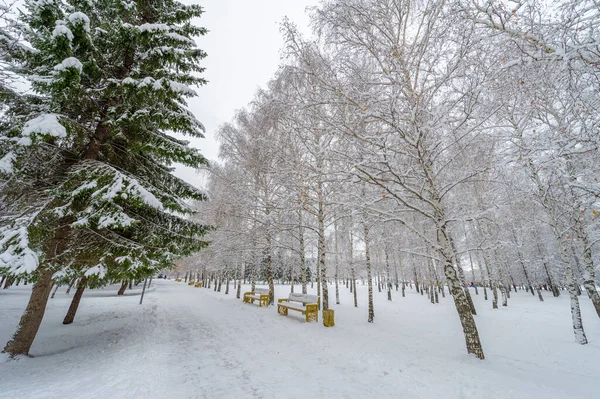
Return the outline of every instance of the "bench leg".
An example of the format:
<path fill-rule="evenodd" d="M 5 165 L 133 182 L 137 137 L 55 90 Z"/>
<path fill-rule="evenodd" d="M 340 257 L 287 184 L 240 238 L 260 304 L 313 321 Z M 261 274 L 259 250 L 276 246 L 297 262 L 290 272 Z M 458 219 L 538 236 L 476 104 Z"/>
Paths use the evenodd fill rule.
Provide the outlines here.
<path fill-rule="evenodd" d="M 308 322 L 313 321 L 318 322 L 318 305 L 307 305 L 306 308 L 306 322 Z"/>
<path fill-rule="evenodd" d="M 285 307 L 279 306 L 278 304 L 278 312 L 279 314 L 287 316 L 288 312 L 288 309 Z"/>

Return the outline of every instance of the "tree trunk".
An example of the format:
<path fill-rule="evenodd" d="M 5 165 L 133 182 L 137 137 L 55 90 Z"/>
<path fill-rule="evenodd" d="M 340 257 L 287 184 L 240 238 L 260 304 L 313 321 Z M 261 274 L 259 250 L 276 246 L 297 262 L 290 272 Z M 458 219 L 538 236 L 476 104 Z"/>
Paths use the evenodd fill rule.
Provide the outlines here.
<path fill-rule="evenodd" d="M 302 292 L 303 294 L 307 294 L 307 271 L 305 255 L 304 231 L 303 224 L 303 219 L 302 208 L 299 211 L 299 243 L 300 265 Z"/>
<path fill-rule="evenodd" d="M 72 287 L 76 281 L 76 279 L 73 279 L 69 285 L 69 286 L 66 292 L 67 295 L 70 294 L 70 291 Z"/>
<path fill-rule="evenodd" d="M 414 269 L 414 276 L 415 288 L 417 292 L 418 294 L 420 290 L 419 287 L 418 277 L 417 275 L 416 266 Z"/>
<path fill-rule="evenodd" d="M 387 246 L 384 249 L 385 253 L 386 271 L 386 276 L 387 282 L 386 280 L 387 292 L 387 297 L 388 301 L 392 301 L 392 285 L 390 277 L 390 267 L 389 256 Z"/>
<path fill-rule="evenodd" d="M 62 323 L 66 325 L 71 324 L 74 320 L 81 299 L 87 284 L 87 277 L 83 276 L 79 281 L 76 291 L 69 308 L 67 313 Z"/>
<path fill-rule="evenodd" d="M 267 234 L 267 254 L 266 265 L 267 279 L 270 292 L 269 293 L 269 305 L 274 304 L 274 290 L 273 269 L 272 258 L 271 253 L 272 249 L 271 244 L 271 238 L 270 234 Z"/>
<path fill-rule="evenodd" d="M 600 295 L 597 290 L 595 283 L 595 270 L 591 250 L 591 244 L 589 244 L 587 239 L 587 235 L 580 234 L 580 238 L 582 238 L 584 247 L 583 256 L 586 274 L 583 285 L 587 292 L 589 297 L 593 304 L 597 314 L 600 318 Z"/>
<path fill-rule="evenodd" d="M 514 227 L 511 224 L 511 228 L 513 239 L 515 244 L 516 250 L 518 256 L 518 260 L 522 268 L 527 284 L 528 288 L 531 292 L 532 295 L 535 295 L 525 264 L 523 257 L 520 250 L 520 243 L 517 237 Z"/>
<path fill-rule="evenodd" d="M 124 295 L 124 293 L 127 288 L 127 284 L 128 284 L 127 280 L 123 280 L 122 284 L 119 290 L 118 291 L 118 295 Z"/>
<path fill-rule="evenodd" d="M 319 199 L 318 212 L 318 260 L 320 272 L 320 277 L 322 293 L 322 298 L 321 302 L 323 310 L 329 310 L 328 301 L 328 288 L 327 275 L 326 254 L 325 231 L 325 204 L 323 199 Z M 321 184 L 319 181 L 319 193 L 321 193 Z"/>
<path fill-rule="evenodd" d="M 506 307 L 507 305 L 507 292 L 506 288 L 502 283 L 499 287 L 500 291 L 502 295 L 502 306 Z"/>
<path fill-rule="evenodd" d="M 454 303 L 462 325 L 466 343 L 467 351 L 469 354 L 473 354 L 480 359 L 484 359 L 484 354 L 475 321 L 464 290 L 461 286 L 457 273 L 452 264 L 454 258 L 456 258 L 444 224 L 445 222 L 445 217 L 442 209 L 437 209 L 436 228 L 438 245 L 440 246 L 445 263 L 444 268 L 445 276 L 450 288 Z"/>
<path fill-rule="evenodd" d="M 53 272 L 41 265 L 37 268 L 40 274 L 38 279 L 33 288 L 27 307 L 20 320 L 17 330 L 5 347 L 3 352 L 7 353 L 12 357 L 19 355 L 28 355 L 43 318 L 52 285 L 52 278 Z"/>
<path fill-rule="evenodd" d="M 483 252 L 483 263 L 485 267 L 485 269 L 487 273 L 488 281 L 490 286 L 490 290 L 492 290 L 493 297 L 492 301 L 492 305 L 493 309 L 498 309 L 498 295 L 496 285 L 494 281 L 492 279 L 491 272 L 488 261 L 489 261 L 489 258 L 487 254 L 484 250 L 480 251 Z M 487 292 L 486 294 L 486 300 L 487 298 Z"/>
<path fill-rule="evenodd" d="M 475 276 L 472 255 L 470 250 L 467 250 L 469 257 L 469 259 L 471 271 L 472 282 L 475 290 L 475 294 L 478 295 L 478 290 Z M 465 237 L 465 241 L 468 247 L 468 238 L 466 228 L 465 226 L 464 233 Z"/>
<path fill-rule="evenodd" d="M 338 305 L 340 304 L 339 291 L 339 251 L 338 238 L 337 223 L 334 223 L 334 227 L 335 249 L 335 286 L 336 304 Z M 337 218 L 336 221 L 334 222 L 337 222 Z"/>
<path fill-rule="evenodd" d="M 397 267 L 396 263 L 394 264 L 395 280 L 395 288 L 397 292 L 399 289 L 399 279 Z"/>
<path fill-rule="evenodd" d="M 538 284 L 536 288 L 538 295 L 538 297 L 541 303 L 542 302 L 544 301 L 541 291 L 541 290 L 539 285 Z"/>
<path fill-rule="evenodd" d="M 430 300 L 431 304 L 435 304 L 435 291 L 433 284 L 429 287 L 430 292 L 427 294 L 430 296 Z"/>
<path fill-rule="evenodd" d="M 477 314 L 469 289 L 468 285 L 467 285 L 463 267 L 462 268 L 462 263 L 460 259 L 456 254 L 458 253 L 451 235 L 448 238 L 454 254 L 455 254 L 455 262 L 457 266 L 458 271 L 458 275 L 461 287 L 465 293 L 469 306 L 473 315 Z"/>
<path fill-rule="evenodd" d="M 583 327 L 579 302 L 577 295 L 578 287 L 574 279 L 573 270 L 566 246 L 567 246 L 559 229 L 557 219 L 553 208 L 547 193 L 543 186 L 531 159 L 530 158 L 529 164 L 531 175 L 536 183 L 538 190 L 538 197 L 541 199 L 547 214 L 554 234 L 559 246 L 561 257 L 565 267 L 565 272 L 570 299 L 571 311 L 573 328 L 576 341 L 580 344 L 587 344 L 587 339 Z"/>
<path fill-rule="evenodd" d="M 371 323 L 374 321 L 373 294 L 373 286 L 371 270 L 371 265 L 369 249 L 369 232 L 367 226 L 365 222 L 364 227 L 365 256 L 366 266 L 367 271 L 368 291 L 368 322 Z"/>
<path fill-rule="evenodd" d="M 147 287 L 146 286 L 147 281 L 148 283 L 148 278 L 145 278 L 144 281 L 144 283 L 141 295 L 139 304 L 142 305 L 145 293 Z"/>
<path fill-rule="evenodd" d="M 59 284 L 55 284 L 55 287 L 51 295 L 51 298 L 54 298 L 57 290 L 60 286 Z"/>

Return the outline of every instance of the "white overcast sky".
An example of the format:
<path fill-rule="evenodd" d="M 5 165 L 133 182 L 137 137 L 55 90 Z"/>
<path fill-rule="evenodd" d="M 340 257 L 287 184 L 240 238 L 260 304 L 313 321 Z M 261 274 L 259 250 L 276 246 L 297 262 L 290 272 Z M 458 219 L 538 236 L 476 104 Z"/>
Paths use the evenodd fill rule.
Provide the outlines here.
<path fill-rule="evenodd" d="M 235 111 L 247 105 L 252 99 L 258 87 L 263 87 L 276 71 L 283 42 L 279 30 L 279 24 L 286 16 L 304 32 L 309 33 L 308 18 L 305 12 L 306 7 L 317 5 L 319 0 L 207 0 L 193 2 L 201 5 L 205 11 L 198 23 L 210 30 L 207 35 L 196 40 L 200 48 L 209 53 L 204 62 L 206 70 L 203 76 L 210 82 L 197 90 L 199 97 L 192 99 L 189 103 L 190 109 L 206 127 L 206 138 L 199 140 L 186 138 L 210 160 L 217 160 L 218 145 L 214 139 L 214 134 L 219 125 L 231 121 Z M 175 174 L 193 184 L 202 187 L 203 179 L 191 168 L 177 167 Z"/>

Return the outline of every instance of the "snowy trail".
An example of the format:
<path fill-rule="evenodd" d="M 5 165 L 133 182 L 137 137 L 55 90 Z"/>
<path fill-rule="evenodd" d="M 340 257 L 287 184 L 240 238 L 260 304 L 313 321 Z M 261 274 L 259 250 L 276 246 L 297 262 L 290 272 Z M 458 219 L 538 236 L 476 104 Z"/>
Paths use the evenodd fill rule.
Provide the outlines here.
<path fill-rule="evenodd" d="M 117 397 L 122 398 L 295 398 L 318 397 L 354 398 L 411 396 L 417 398 L 595 398 L 600 388 L 600 322 L 593 318 L 591 306 L 583 299 L 587 333 L 592 343 L 584 347 L 574 344 L 570 330 L 567 298 L 549 298 L 542 304 L 523 293 L 516 294 L 509 307 L 493 312 L 481 296 L 475 298 L 479 313 L 477 320 L 487 357 L 484 362 L 465 356 L 459 322 L 449 298 L 434 306 L 413 291 L 407 290 L 407 297 L 387 302 L 384 294 L 375 293 L 375 324 L 366 324 L 365 287 L 359 286 L 360 308 L 353 308 L 348 290 L 341 289 L 342 305 L 336 307 L 336 327 L 328 329 L 317 323 L 307 323 L 295 312 L 286 318 L 277 314 L 275 307 L 263 308 L 242 303 L 231 288 L 229 295 L 169 281 L 157 281 L 141 307 L 139 303 L 139 288 L 122 297 L 116 297 L 114 287 L 90 291 L 84 296 L 75 324 L 67 327 L 60 323 L 71 298 L 60 291 L 52 301 L 31 353 L 36 357 L 0 363 L 0 398 L 62 398 L 68 396 L 83 398 Z M 29 290 L 25 287 L 0 292 L 0 340 L 8 339 L 26 302 Z M 276 297 L 285 297 L 290 286 L 276 286 Z"/>

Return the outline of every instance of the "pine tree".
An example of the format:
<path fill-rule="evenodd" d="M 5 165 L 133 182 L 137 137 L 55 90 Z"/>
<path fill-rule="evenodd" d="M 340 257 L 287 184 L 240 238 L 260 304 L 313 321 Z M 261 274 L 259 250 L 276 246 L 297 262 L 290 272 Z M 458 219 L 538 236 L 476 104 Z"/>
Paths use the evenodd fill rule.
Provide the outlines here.
<path fill-rule="evenodd" d="M 205 199 L 203 192 L 173 176 L 173 162 L 193 167 L 207 164 L 205 158 L 185 141 L 170 137 L 169 131 L 202 138 L 204 127 L 186 108 L 186 98 L 197 95 L 191 87 L 203 85 L 201 61 L 206 54 L 196 47 L 193 37 L 206 34 L 206 29 L 192 25 L 191 20 L 202 15 L 202 7 L 169 0 L 156 1 L 29 0 L 25 3 L 29 12 L 22 20 L 26 25 L 25 38 L 33 48 L 13 55 L 13 73 L 28 80 L 35 94 L 24 101 L 14 92 L 4 91 L 1 96 L 10 105 L 2 120 L 0 142 L 0 172 L 9 178 L 2 190 L 2 202 L 11 205 L 0 225 L 0 271 L 36 282 L 30 301 L 15 334 L 4 350 L 13 356 L 28 353 L 42 318 L 54 273 L 104 277 L 139 278 L 169 266 L 174 258 L 191 253 L 205 246 L 202 236 L 208 228 L 185 218 L 194 211 L 189 202 Z"/>

